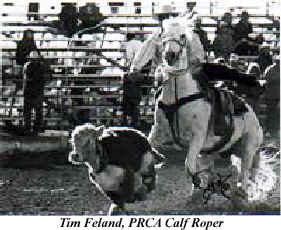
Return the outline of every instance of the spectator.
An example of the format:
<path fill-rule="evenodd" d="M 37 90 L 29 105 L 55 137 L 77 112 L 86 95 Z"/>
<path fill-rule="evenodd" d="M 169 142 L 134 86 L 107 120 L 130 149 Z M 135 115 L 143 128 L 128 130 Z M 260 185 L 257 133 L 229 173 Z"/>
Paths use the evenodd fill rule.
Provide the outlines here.
<path fill-rule="evenodd" d="M 16 54 L 16 62 L 17 64 L 22 66 L 26 63 L 31 52 L 34 51 L 38 52 L 40 56 L 40 53 L 38 49 L 34 40 L 34 32 L 31 30 L 29 29 L 24 31 L 22 40 L 17 43 Z"/>
<path fill-rule="evenodd" d="M 267 67 L 273 64 L 272 56 L 271 56 L 269 48 L 262 48 L 260 51 L 257 61 L 260 67 L 260 68 L 262 75 L 265 71 Z"/>
<path fill-rule="evenodd" d="M 16 61 L 17 65 L 20 65 L 21 67 L 19 70 L 19 79 L 22 79 L 22 68 L 24 65 L 28 60 L 28 58 L 31 52 L 34 51 L 38 52 L 40 56 L 40 52 L 38 49 L 34 40 L 34 31 L 30 30 L 32 29 L 28 29 L 24 31 L 22 40 L 21 40 L 17 43 L 16 52 Z M 21 89 L 22 89 L 22 85 L 21 82 L 16 82 L 16 92 Z"/>
<path fill-rule="evenodd" d="M 23 86 L 24 94 L 24 109 L 23 113 L 24 117 L 24 131 L 26 135 L 30 135 L 32 132 L 31 121 L 31 117 L 32 109 L 36 110 L 35 111 L 35 118 L 33 130 L 33 134 L 37 134 L 42 129 L 43 121 L 43 111 L 44 89 L 44 85 L 46 80 L 46 76 L 49 70 L 39 53 L 33 50 L 30 54 L 31 60 L 25 64 L 23 69 L 24 83 L 24 88 Z"/>
<path fill-rule="evenodd" d="M 232 17 L 231 13 L 227 12 L 228 13 L 225 13 L 222 19 L 223 21 L 221 25 L 218 25 L 217 31 L 216 32 L 217 34 L 214 40 L 213 45 L 214 51 L 216 58 L 221 57 L 225 58 L 227 60 L 229 59 L 230 55 L 234 50 L 235 41 L 234 38 L 234 29 L 232 25 Z"/>
<path fill-rule="evenodd" d="M 207 32 L 203 30 L 201 26 L 202 22 L 202 19 L 199 17 L 197 17 L 195 21 L 195 26 L 194 31 L 197 35 L 198 34 L 200 40 L 205 52 L 208 53 L 210 49 L 210 41 L 208 39 Z"/>
<path fill-rule="evenodd" d="M 100 13 L 100 11 L 99 7 L 97 7 L 95 3 L 87 3 L 85 6 L 79 7 L 79 12 L 78 16 L 80 21 L 81 21 L 81 24 L 79 24 L 79 29 L 82 29 L 96 26 L 98 24 L 103 20 L 106 18 Z"/>
<path fill-rule="evenodd" d="M 61 13 L 59 15 L 59 19 L 60 19 L 62 24 L 62 28 L 64 31 L 66 36 L 69 37 L 70 37 L 76 32 L 78 24 L 78 15 L 76 7 L 71 4 L 70 2 L 62 7 Z"/>
<path fill-rule="evenodd" d="M 239 55 L 253 55 L 251 51 L 253 50 L 253 47 L 251 46 L 258 46 L 256 45 L 254 40 L 249 38 L 249 33 L 250 35 L 253 31 L 253 27 L 251 23 L 249 21 L 249 16 L 247 11 L 243 11 L 241 15 L 241 18 L 234 28 L 234 32 L 235 46 L 235 53 L 237 53 Z"/>
<path fill-rule="evenodd" d="M 234 28 L 235 36 L 234 35 L 235 42 L 237 42 L 243 39 L 249 40 L 249 34 L 253 32 L 253 27 L 251 23 L 249 21 L 249 16 L 247 11 L 243 11 L 241 15 L 241 17 L 240 21 L 236 24 Z"/>

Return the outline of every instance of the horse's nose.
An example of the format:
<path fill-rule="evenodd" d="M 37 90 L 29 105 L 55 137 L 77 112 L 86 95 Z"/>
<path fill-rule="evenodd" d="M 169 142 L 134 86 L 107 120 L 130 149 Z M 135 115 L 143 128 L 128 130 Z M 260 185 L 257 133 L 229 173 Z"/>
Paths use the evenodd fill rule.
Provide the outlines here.
<path fill-rule="evenodd" d="M 176 53 L 172 51 L 169 51 L 165 53 L 165 58 L 169 65 L 172 65 L 176 57 Z"/>

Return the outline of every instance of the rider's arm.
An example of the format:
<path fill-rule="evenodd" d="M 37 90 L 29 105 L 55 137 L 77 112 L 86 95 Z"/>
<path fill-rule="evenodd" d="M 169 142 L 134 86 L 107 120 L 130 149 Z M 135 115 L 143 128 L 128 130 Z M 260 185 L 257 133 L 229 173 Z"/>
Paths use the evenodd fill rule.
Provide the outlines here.
<path fill-rule="evenodd" d="M 191 65 L 196 65 L 200 63 L 203 63 L 205 59 L 205 52 L 202 44 L 201 43 L 200 39 L 198 35 L 199 34 L 193 33 L 192 39 L 191 52 Z"/>
<path fill-rule="evenodd" d="M 154 33 L 145 41 L 140 49 L 136 54 L 132 62 L 132 64 L 130 70 L 132 72 L 136 71 L 140 71 L 149 61 L 155 57 L 157 49 L 159 48 L 160 42 L 159 43 L 160 38 L 160 34 L 161 33 L 158 32 Z"/>

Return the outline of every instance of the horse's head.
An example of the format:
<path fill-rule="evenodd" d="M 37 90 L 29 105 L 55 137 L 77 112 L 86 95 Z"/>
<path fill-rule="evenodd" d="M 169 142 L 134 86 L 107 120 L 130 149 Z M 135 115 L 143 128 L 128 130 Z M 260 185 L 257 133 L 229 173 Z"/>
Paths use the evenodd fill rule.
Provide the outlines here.
<path fill-rule="evenodd" d="M 185 28 L 180 24 L 180 21 L 173 20 L 169 19 L 170 20 L 165 20 L 163 23 L 162 46 L 163 47 L 162 58 L 164 66 L 175 70 L 179 70 L 186 69 L 188 66 L 188 59 L 190 56 L 190 46 L 187 37 Z"/>
<path fill-rule="evenodd" d="M 102 134 L 104 130 L 104 126 L 96 127 L 94 125 L 90 124 L 85 124 L 83 125 L 77 126 L 73 131 L 71 137 L 72 151 L 69 156 L 69 161 L 73 163 L 74 164 L 81 164 L 87 162 L 92 166 L 94 170 L 98 170 L 100 165 L 100 160 L 98 156 L 97 141 L 98 139 Z"/>

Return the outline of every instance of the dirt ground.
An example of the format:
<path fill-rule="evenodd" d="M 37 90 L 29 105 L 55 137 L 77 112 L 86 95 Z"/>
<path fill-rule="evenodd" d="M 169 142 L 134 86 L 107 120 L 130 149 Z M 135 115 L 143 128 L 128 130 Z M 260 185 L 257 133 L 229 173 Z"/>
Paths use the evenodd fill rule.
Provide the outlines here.
<path fill-rule="evenodd" d="M 71 165 L 67 161 L 67 153 L 49 153 L 47 154 L 31 154 L 23 156 L 9 157 L 1 160 L 0 175 L 0 215 L 105 215 L 111 203 L 89 182 L 86 169 Z M 158 182 L 156 190 L 147 196 L 147 200 L 138 202 L 127 206 L 129 213 L 137 215 L 148 214 L 156 215 L 175 214 L 250 214 L 280 214 L 280 184 L 278 183 L 267 201 L 262 203 L 249 204 L 234 208 L 232 203 L 221 195 L 213 195 L 207 205 L 203 204 L 202 194 L 197 195 L 197 199 L 191 201 L 187 194 L 191 185 L 187 183 L 184 173 L 184 153 L 176 152 L 167 152 L 168 164 L 163 168 L 158 170 Z M 278 174 L 280 180 L 280 164 L 274 169 Z"/>

